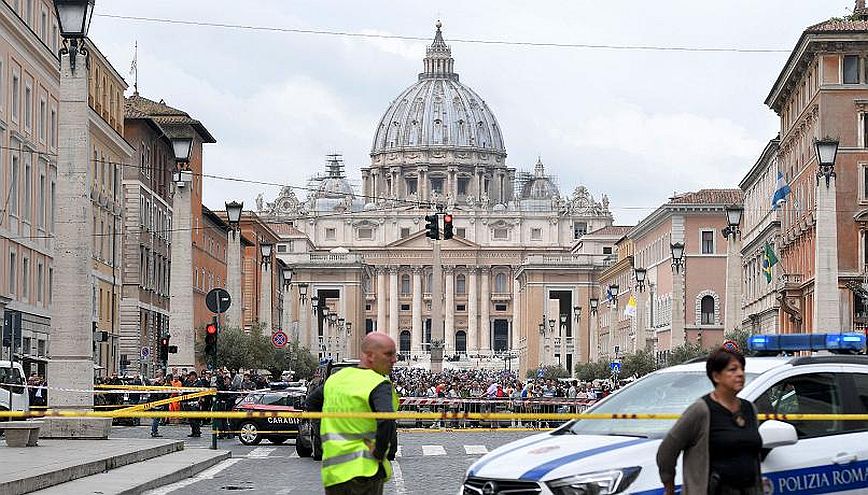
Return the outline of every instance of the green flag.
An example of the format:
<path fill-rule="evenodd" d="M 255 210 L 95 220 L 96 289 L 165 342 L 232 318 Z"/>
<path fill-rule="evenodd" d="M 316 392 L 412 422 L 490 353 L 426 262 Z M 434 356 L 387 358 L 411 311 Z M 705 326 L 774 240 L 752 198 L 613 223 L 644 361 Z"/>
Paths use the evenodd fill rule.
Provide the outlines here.
<path fill-rule="evenodd" d="M 766 278 L 768 283 L 770 283 L 772 279 L 772 267 L 779 262 L 779 261 L 772 248 L 770 244 L 766 241 L 764 248 L 762 259 L 762 271 Z"/>

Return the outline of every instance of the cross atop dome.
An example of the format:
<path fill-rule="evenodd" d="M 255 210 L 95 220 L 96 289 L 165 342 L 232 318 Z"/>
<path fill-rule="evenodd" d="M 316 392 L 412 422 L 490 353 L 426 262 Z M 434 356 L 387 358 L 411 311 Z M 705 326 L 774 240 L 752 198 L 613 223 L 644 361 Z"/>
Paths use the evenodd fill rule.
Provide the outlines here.
<path fill-rule="evenodd" d="M 423 62 L 424 73 L 419 74 L 419 80 L 439 78 L 458 80 L 458 76 L 454 71 L 454 60 L 451 55 L 451 49 L 444 41 L 441 29 L 443 23 L 439 20 L 435 23 L 436 30 L 433 43 L 426 50 L 426 56 Z"/>

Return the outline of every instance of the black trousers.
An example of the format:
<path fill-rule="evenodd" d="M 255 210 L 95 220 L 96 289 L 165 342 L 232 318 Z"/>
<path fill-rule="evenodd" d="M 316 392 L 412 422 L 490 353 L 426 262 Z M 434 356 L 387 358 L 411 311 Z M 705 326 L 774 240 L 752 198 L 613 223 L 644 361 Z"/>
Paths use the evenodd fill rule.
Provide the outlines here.
<path fill-rule="evenodd" d="M 381 464 L 378 473 L 370 477 L 357 477 L 343 483 L 325 488 L 325 495 L 383 495 L 385 480 L 385 470 Z"/>

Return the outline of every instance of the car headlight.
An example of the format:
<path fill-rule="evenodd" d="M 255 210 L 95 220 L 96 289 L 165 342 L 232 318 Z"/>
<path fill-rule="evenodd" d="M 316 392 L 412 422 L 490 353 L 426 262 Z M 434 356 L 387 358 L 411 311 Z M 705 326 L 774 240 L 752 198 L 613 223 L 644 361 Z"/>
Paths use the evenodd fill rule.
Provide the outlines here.
<path fill-rule="evenodd" d="M 632 467 L 620 469 L 604 471 L 565 477 L 547 482 L 547 484 L 556 495 L 605 495 L 621 493 L 638 477 L 642 467 Z"/>

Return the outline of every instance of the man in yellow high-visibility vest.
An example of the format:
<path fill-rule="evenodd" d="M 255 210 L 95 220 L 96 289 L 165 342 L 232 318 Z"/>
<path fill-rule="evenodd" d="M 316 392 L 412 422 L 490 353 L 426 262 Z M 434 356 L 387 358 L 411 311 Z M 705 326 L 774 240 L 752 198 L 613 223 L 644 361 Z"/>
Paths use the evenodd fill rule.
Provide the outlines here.
<path fill-rule="evenodd" d="M 320 426 L 323 453 L 321 473 L 326 495 L 382 495 L 385 482 L 392 476 L 390 460 L 394 460 L 397 443 L 396 420 L 379 420 L 364 418 L 327 418 L 322 419 Z M 398 397 L 390 380 L 389 375 L 396 360 L 396 343 L 385 333 L 371 332 L 362 340 L 359 366 L 340 370 L 326 380 L 323 391 L 324 399 L 323 412 L 392 412 L 398 410 Z"/>

